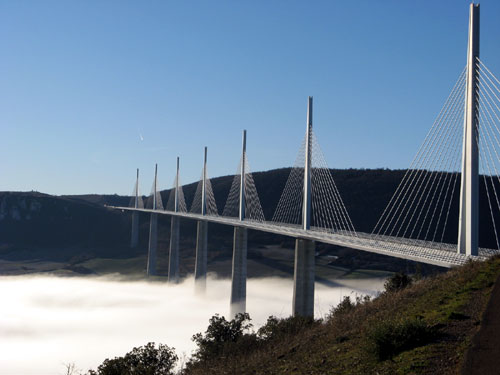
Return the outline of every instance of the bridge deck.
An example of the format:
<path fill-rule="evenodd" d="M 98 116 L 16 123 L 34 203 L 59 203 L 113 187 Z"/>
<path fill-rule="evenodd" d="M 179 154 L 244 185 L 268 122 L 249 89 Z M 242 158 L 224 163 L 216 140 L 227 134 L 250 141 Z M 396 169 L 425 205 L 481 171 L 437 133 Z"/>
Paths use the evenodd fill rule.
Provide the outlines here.
<path fill-rule="evenodd" d="M 492 249 L 480 249 L 480 256 L 468 256 L 456 253 L 456 247 L 452 245 L 405 239 L 395 237 L 379 236 L 359 232 L 352 234 L 338 232 L 332 233 L 316 227 L 306 231 L 297 226 L 272 222 L 260 222 L 248 220 L 241 221 L 237 218 L 207 215 L 192 213 L 124 207 L 106 206 L 107 208 L 125 211 L 135 211 L 165 215 L 175 216 L 183 218 L 251 229 L 271 233 L 321 242 L 389 256 L 421 262 L 449 268 L 463 264 L 469 259 L 485 260 L 487 257 L 500 252 Z"/>

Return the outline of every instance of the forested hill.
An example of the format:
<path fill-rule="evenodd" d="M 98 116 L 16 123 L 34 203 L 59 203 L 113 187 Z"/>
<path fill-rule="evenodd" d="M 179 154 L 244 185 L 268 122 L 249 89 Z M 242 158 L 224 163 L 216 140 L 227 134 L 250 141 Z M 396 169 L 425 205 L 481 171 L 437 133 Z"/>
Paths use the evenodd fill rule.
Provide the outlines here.
<path fill-rule="evenodd" d="M 129 242 L 130 215 L 105 209 L 104 204 L 128 206 L 131 198 L 126 196 L 93 194 L 73 196 L 53 196 L 37 193 L 0 192 L 0 246 L 15 246 L 19 244 L 52 247 L 58 246 L 95 247 L 125 246 Z M 357 231 L 370 233 L 404 175 L 405 170 L 369 169 L 348 169 L 344 170 L 331 170 L 334 180 Z M 256 188 L 267 220 L 271 220 L 289 175 L 290 168 L 253 173 Z M 496 248 L 486 194 L 482 194 L 480 206 L 480 246 Z M 234 176 L 223 176 L 211 180 L 219 212 L 223 210 Z M 455 190 L 456 199 L 452 202 L 445 239 L 448 243 L 456 241 L 458 221 L 458 206 L 459 178 Z M 190 207 L 198 183 L 183 186 L 187 205 Z M 142 220 L 141 229 L 141 241 L 147 240 L 147 220 Z M 169 190 L 163 190 L 162 195 L 163 203 L 168 201 Z M 214 226 L 213 231 L 224 231 L 220 226 Z M 187 222 L 184 227 L 191 226 Z"/>
<path fill-rule="evenodd" d="M 117 256 L 114 252 L 122 245 L 128 243 L 130 228 L 129 224 L 130 219 L 121 213 L 108 210 L 103 206 L 80 200 L 48 195 L 36 192 L 0 192 L 0 257 L 7 259 L 45 259 L 49 258 L 53 260 L 65 259 L 88 249 L 98 249 L 102 256 Z"/>
<path fill-rule="evenodd" d="M 371 233 L 385 208 L 402 180 L 406 170 L 372 169 L 332 169 L 331 173 L 352 221 L 356 231 Z M 290 167 L 262 172 L 253 172 L 253 177 L 266 220 L 271 220 L 291 171 Z M 480 181 L 480 247 L 497 248 L 491 220 L 490 211 L 482 175 Z M 453 191 L 453 196 L 443 238 L 444 242 L 455 243 L 458 235 L 458 212 L 460 185 L 460 178 L 453 178 L 454 184 L 450 184 L 449 191 Z M 211 179 L 218 210 L 222 214 L 234 176 L 224 176 Z M 112 205 L 118 204 L 129 205 L 130 197 L 104 196 L 80 196 L 75 198 Z M 197 182 L 183 187 L 187 205 L 190 207 L 197 186 Z M 163 190 L 162 199 L 166 204 L 171 190 Z M 496 222 L 500 222 L 500 218 L 497 213 L 495 218 Z M 439 194 L 435 194 L 433 199 L 439 199 Z M 432 215 L 433 207 L 428 214 L 428 218 Z M 429 183 L 426 188 L 429 189 L 433 186 Z M 425 234 L 425 229 L 421 234 L 421 239 Z M 432 194 L 430 194 L 427 203 L 431 200 Z M 440 223 L 445 223 L 444 216 Z M 424 204 L 424 198 L 419 203 Z M 442 232 L 442 226 L 437 231 Z M 415 214 L 414 220 L 419 216 Z"/>

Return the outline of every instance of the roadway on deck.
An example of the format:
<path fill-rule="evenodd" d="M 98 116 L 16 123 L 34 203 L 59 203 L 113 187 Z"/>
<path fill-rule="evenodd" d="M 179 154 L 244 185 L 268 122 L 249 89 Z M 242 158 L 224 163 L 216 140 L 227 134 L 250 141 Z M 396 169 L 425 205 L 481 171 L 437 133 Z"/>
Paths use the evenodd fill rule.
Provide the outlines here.
<path fill-rule="evenodd" d="M 480 256 L 468 256 L 456 253 L 450 245 L 403 239 L 392 237 L 382 237 L 364 233 L 334 233 L 316 229 L 305 230 L 297 226 L 271 222 L 260 222 L 249 220 L 240 221 L 238 218 L 197 214 L 192 213 L 125 207 L 106 206 L 107 208 L 125 211 L 134 211 L 174 216 L 189 219 L 239 227 L 298 238 L 316 241 L 399 258 L 440 266 L 448 268 L 464 264 L 469 258 L 480 260 L 486 259 L 495 250 L 480 249 Z"/>

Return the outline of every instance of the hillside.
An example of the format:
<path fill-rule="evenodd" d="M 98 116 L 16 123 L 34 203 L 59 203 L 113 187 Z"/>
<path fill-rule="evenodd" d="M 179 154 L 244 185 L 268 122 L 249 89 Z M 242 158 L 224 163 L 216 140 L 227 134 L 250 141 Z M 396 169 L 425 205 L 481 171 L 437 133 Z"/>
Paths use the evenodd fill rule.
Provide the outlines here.
<path fill-rule="evenodd" d="M 270 320 L 265 328 L 260 330 L 257 335 L 248 333 L 235 340 L 211 346 L 219 355 L 192 361 L 184 375 L 213 374 L 385 374 L 459 374 L 464 365 L 466 352 L 471 346 L 472 339 L 483 323 L 482 318 L 493 288 L 500 275 L 500 256 L 483 263 L 471 263 L 437 276 L 416 281 L 412 286 L 384 293 L 372 301 L 362 299 L 356 302 L 347 300 L 331 311 L 324 321 L 310 321 L 298 319 Z M 488 361 L 498 361 L 497 357 L 490 357 Z"/>
<path fill-rule="evenodd" d="M 129 231 L 128 223 L 130 219 L 120 213 L 107 210 L 103 206 L 81 201 L 34 192 L 0 192 L 0 255 L 2 259 L 41 259 L 66 260 L 87 251 L 97 252 L 102 256 L 120 256 L 116 250 L 128 243 Z"/>

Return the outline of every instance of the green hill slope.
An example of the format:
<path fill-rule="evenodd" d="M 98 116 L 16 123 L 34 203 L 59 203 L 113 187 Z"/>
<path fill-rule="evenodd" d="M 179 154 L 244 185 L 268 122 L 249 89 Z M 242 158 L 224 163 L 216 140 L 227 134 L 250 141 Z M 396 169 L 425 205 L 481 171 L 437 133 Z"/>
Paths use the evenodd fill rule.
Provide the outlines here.
<path fill-rule="evenodd" d="M 418 281 L 406 289 L 385 293 L 372 301 L 344 302 L 322 322 L 286 321 L 272 325 L 270 331 L 259 340 L 249 340 L 248 335 L 235 343 L 227 344 L 220 356 L 192 364 L 186 374 L 388 374 L 459 374 L 464 361 L 464 357 L 474 335 L 481 325 L 481 319 L 493 287 L 500 274 L 500 257 L 482 263 L 471 263 L 443 274 Z"/>

